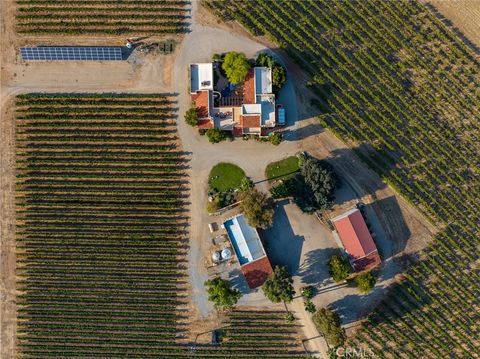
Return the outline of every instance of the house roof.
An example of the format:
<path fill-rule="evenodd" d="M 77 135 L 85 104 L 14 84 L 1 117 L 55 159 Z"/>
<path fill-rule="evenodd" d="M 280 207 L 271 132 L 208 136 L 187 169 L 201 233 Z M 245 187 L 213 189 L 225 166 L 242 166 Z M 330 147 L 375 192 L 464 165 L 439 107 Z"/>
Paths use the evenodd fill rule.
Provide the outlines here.
<path fill-rule="evenodd" d="M 243 116 L 244 115 L 240 116 L 240 124 L 242 128 L 253 128 L 260 127 L 261 123 L 260 115 L 253 115 Z"/>
<path fill-rule="evenodd" d="M 370 269 L 375 267 L 381 263 L 381 260 L 377 250 L 375 251 L 365 257 L 361 258 L 357 260 L 352 263 L 355 270 L 356 271 L 361 271 Z"/>
<path fill-rule="evenodd" d="M 362 258 L 366 257 L 374 252 L 378 254 L 376 246 L 360 211 L 355 208 L 333 219 L 331 219 L 343 244 L 347 252 L 351 257 L 352 261 L 356 261 Z"/>
<path fill-rule="evenodd" d="M 245 277 L 247 282 L 248 286 L 252 289 L 256 288 L 262 285 L 269 276 L 272 275 L 273 271 L 268 257 L 265 256 L 259 259 L 241 266 L 241 270 Z"/>
<path fill-rule="evenodd" d="M 200 90 L 213 90 L 213 65 L 210 61 L 210 63 L 198 63 L 190 65 L 190 90 L 192 94 Z"/>
<path fill-rule="evenodd" d="M 199 120 L 197 125 L 199 129 L 210 129 L 214 127 L 212 121 L 207 119 L 203 119 L 205 120 Z"/>
<path fill-rule="evenodd" d="M 243 104 L 254 104 L 256 99 L 255 89 L 254 68 L 252 68 L 247 74 L 244 81 L 243 94 Z"/>
<path fill-rule="evenodd" d="M 209 118 L 210 114 L 209 105 L 210 105 L 209 101 L 210 95 L 209 91 L 205 90 L 201 91 L 198 91 L 194 94 L 191 95 L 191 99 L 195 102 L 195 107 L 196 107 L 199 118 L 200 119 L 205 119 Z"/>
<path fill-rule="evenodd" d="M 272 92 L 272 78 L 271 69 L 267 67 L 256 67 L 254 68 L 255 74 L 255 92 L 257 95 L 260 94 L 271 94 Z"/>

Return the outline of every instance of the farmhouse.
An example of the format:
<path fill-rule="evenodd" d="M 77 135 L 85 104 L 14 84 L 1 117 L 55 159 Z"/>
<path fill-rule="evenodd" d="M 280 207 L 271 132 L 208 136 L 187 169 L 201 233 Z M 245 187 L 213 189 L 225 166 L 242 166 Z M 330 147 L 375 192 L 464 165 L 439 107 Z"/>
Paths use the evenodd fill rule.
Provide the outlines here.
<path fill-rule="evenodd" d="M 261 240 L 256 229 L 248 225 L 243 214 L 238 215 L 228 219 L 224 222 L 224 226 L 227 232 L 230 241 L 239 261 L 241 270 L 245 277 L 249 287 L 252 289 L 261 286 L 265 281 L 273 272 L 270 262 L 263 247 Z"/>
<path fill-rule="evenodd" d="M 277 108 L 275 101 L 275 96 L 272 92 L 272 78 L 271 69 L 267 67 L 254 67 L 246 75 L 243 87 L 243 97 L 239 99 L 226 97 L 222 98 L 222 94 L 214 89 L 213 63 L 197 63 L 190 65 L 190 94 L 199 115 L 199 129 L 206 129 L 213 128 L 226 131 L 231 131 L 236 136 L 251 134 L 265 136 L 269 134 L 277 125 L 285 125 L 285 112 L 283 108 Z"/>
<path fill-rule="evenodd" d="M 356 271 L 360 271 L 372 268 L 378 266 L 381 262 L 381 261 L 378 251 L 360 210 L 356 208 L 354 208 L 336 217 L 331 220 L 336 230 L 334 233 L 338 236 L 352 266 Z"/>

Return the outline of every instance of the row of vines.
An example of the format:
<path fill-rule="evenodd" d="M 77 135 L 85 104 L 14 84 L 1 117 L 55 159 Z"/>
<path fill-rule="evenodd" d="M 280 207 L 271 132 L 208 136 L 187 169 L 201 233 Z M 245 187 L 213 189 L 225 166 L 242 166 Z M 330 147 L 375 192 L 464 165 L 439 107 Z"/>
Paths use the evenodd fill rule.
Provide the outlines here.
<path fill-rule="evenodd" d="M 189 18 L 187 11 L 190 2 L 182 0 L 148 0 L 144 1 L 134 0 L 110 1 L 73 0 L 68 2 L 45 0 L 17 0 L 17 32 L 25 34 L 45 34 L 86 35 L 119 35 L 123 34 L 148 35 L 184 33 L 188 30 Z"/>
<path fill-rule="evenodd" d="M 242 357 L 285 358 L 301 353 L 294 325 L 286 324 L 281 312 L 235 312 L 230 315 L 225 341 L 220 348 L 201 344 L 194 352 L 185 343 L 188 311 L 183 308 L 188 301 L 184 283 L 185 257 L 187 246 L 184 240 L 188 219 L 185 209 L 189 179 L 184 174 L 189 163 L 177 144 L 175 98 L 161 95 L 53 94 L 25 94 L 16 97 L 17 234 L 18 348 L 21 356 L 26 358 L 95 357 L 103 358 L 226 357 Z"/>
<path fill-rule="evenodd" d="M 480 188 L 479 184 L 480 152 L 479 130 L 480 124 L 480 67 L 478 56 L 437 19 L 424 5 L 416 1 L 383 1 L 375 0 L 353 1 L 303 0 L 282 1 L 254 0 L 237 1 L 205 0 L 206 6 L 221 19 L 238 21 L 254 35 L 264 35 L 294 59 L 310 77 L 308 84 L 315 96 L 313 101 L 319 110 L 321 123 L 358 148 L 357 152 L 393 187 L 442 229 L 431 246 L 419 255 L 421 259 L 406 272 L 406 280 L 395 287 L 390 295 L 369 318 L 368 324 L 350 341 L 349 345 L 367 344 L 380 357 L 390 356 L 412 358 L 425 357 L 474 356 L 480 344 L 480 275 L 479 271 L 480 217 Z"/>
<path fill-rule="evenodd" d="M 157 95 L 130 96 L 126 95 L 110 96 L 28 94 L 16 98 L 17 185 L 16 196 L 17 214 L 18 334 L 19 350 L 24 357 L 143 357 L 184 351 L 176 345 L 176 337 L 182 332 L 181 319 L 176 308 L 185 301 L 179 282 L 183 255 L 182 232 L 186 224 L 184 205 L 187 189 L 184 171 L 187 162 L 182 152 L 177 148 L 174 116 L 175 99 Z"/>
<path fill-rule="evenodd" d="M 192 357 L 253 358 L 305 358 L 305 353 L 299 341 L 297 333 L 298 329 L 296 325 L 288 323 L 284 320 L 285 315 L 285 311 L 273 311 L 267 310 L 263 311 L 243 310 L 239 309 L 230 313 L 222 327 L 221 344 L 214 347 L 210 345 L 196 345 L 191 351 Z"/>

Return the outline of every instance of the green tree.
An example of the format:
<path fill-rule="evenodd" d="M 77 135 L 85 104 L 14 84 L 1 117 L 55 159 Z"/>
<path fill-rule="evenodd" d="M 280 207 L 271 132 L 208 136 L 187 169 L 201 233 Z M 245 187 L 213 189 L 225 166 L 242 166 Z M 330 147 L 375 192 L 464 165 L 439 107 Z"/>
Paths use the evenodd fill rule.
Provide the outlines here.
<path fill-rule="evenodd" d="M 250 65 L 244 53 L 233 52 L 229 52 L 225 55 L 222 67 L 229 81 L 233 84 L 237 84 L 243 81 L 251 66 Z"/>
<path fill-rule="evenodd" d="M 191 107 L 191 108 L 187 110 L 184 117 L 185 117 L 185 122 L 189 125 L 193 127 L 197 126 L 198 122 L 198 115 L 197 111 L 195 107 Z"/>
<path fill-rule="evenodd" d="M 313 314 L 314 313 L 316 312 L 316 307 L 312 301 L 310 300 L 306 300 L 304 303 L 304 307 L 305 311 L 306 311 Z"/>
<path fill-rule="evenodd" d="M 282 66 L 278 64 L 276 64 L 272 69 L 272 86 L 273 84 L 274 91 L 278 91 L 282 88 L 285 83 L 287 79 L 287 75 L 285 67 Z"/>
<path fill-rule="evenodd" d="M 270 192 L 273 198 L 276 199 L 284 198 L 290 196 L 291 189 L 289 183 L 290 185 L 290 180 L 284 180 L 283 182 L 278 185 L 269 189 Z"/>
<path fill-rule="evenodd" d="M 274 145 L 277 146 L 281 143 L 282 139 L 282 134 L 278 132 L 276 132 L 269 136 L 269 142 Z"/>
<path fill-rule="evenodd" d="M 267 53 L 265 52 L 261 52 L 257 57 L 255 61 L 255 65 L 261 67 L 267 67 L 272 68 L 275 64 L 276 63 L 273 57 Z"/>
<path fill-rule="evenodd" d="M 338 255 L 333 255 L 330 259 L 328 263 L 329 268 L 329 272 L 335 282 L 340 282 L 344 280 L 349 276 L 350 270 L 350 266 L 348 262 L 342 256 Z"/>
<path fill-rule="evenodd" d="M 334 172 L 330 169 L 328 165 L 312 157 L 306 157 L 303 161 L 300 167 L 300 173 L 295 178 L 293 189 L 293 195 L 298 206 L 305 212 L 312 212 L 319 209 L 325 210 L 331 207 L 332 203 L 332 197 L 336 184 L 336 178 Z"/>
<path fill-rule="evenodd" d="M 244 177 L 243 177 L 240 184 L 239 189 L 240 192 L 247 192 L 254 188 L 254 185 L 253 181 L 246 176 Z"/>
<path fill-rule="evenodd" d="M 213 279 L 205 281 L 205 286 L 207 287 L 208 299 L 214 303 L 215 308 L 220 309 L 229 309 L 233 307 L 237 303 L 241 296 L 241 292 L 237 289 L 232 289 L 230 283 L 224 279 L 218 278 Z"/>
<path fill-rule="evenodd" d="M 275 304 L 282 301 L 289 303 L 293 298 L 295 292 L 293 288 L 293 280 L 288 272 L 287 268 L 284 266 L 275 266 L 274 272 L 272 276 L 266 280 L 262 287 L 266 297 Z"/>
<path fill-rule="evenodd" d="M 311 286 L 306 286 L 301 289 L 301 293 L 302 297 L 306 300 L 309 300 L 313 298 L 314 294 L 314 288 Z"/>
<path fill-rule="evenodd" d="M 296 320 L 295 319 L 294 315 L 290 312 L 289 312 L 284 315 L 285 322 L 286 321 L 288 323 L 292 323 Z"/>
<path fill-rule="evenodd" d="M 363 293 L 367 293 L 371 291 L 375 285 L 377 279 L 374 274 L 370 271 L 368 272 L 362 273 L 356 276 L 355 281 L 359 290 Z"/>
<path fill-rule="evenodd" d="M 340 318 L 336 312 L 328 308 L 321 308 L 315 312 L 312 318 L 315 325 L 317 329 L 325 338 L 328 343 L 333 346 L 338 346 L 343 344 L 345 340 L 345 333 L 340 323 Z"/>
<path fill-rule="evenodd" d="M 256 66 L 269 67 L 272 71 L 272 85 L 275 92 L 280 90 L 286 82 L 286 76 L 287 76 L 285 67 L 280 64 L 270 55 L 266 53 L 260 53 L 256 60 Z"/>
<path fill-rule="evenodd" d="M 268 196 L 264 193 L 260 192 L 255 189 L 251 189 L 250 191 L 242 193 L 240 197 L 242 201 L 240 205 L 241 210 L 244 214 L 249 224 L 254 227 L 264 229 L 269 227 L 273 224 L 274 208 L 275 204 L 272 198 Z"/>
<path fill-rule="evenodd" d="M 216 129 L 208 129 L 205 133 L 210 143 L 218 143 L 224 140 L 228 137 L 224 130 L 223 131 Z"/>

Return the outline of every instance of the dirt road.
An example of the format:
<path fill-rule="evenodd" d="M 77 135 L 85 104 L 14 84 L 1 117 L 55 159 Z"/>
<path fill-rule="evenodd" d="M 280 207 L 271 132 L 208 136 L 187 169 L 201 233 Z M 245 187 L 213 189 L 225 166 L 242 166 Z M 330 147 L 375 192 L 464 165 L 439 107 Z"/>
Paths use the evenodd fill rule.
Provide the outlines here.
<path fill-rule="evenodd" d="M 429 0 L 425 3 L 429 3 L 435 7 L 440 13 L 442 15 L 451 21 L 455 27 L 459 29 L 462 33 L 480 49 L 480 1 L 476 0 Z"/>

